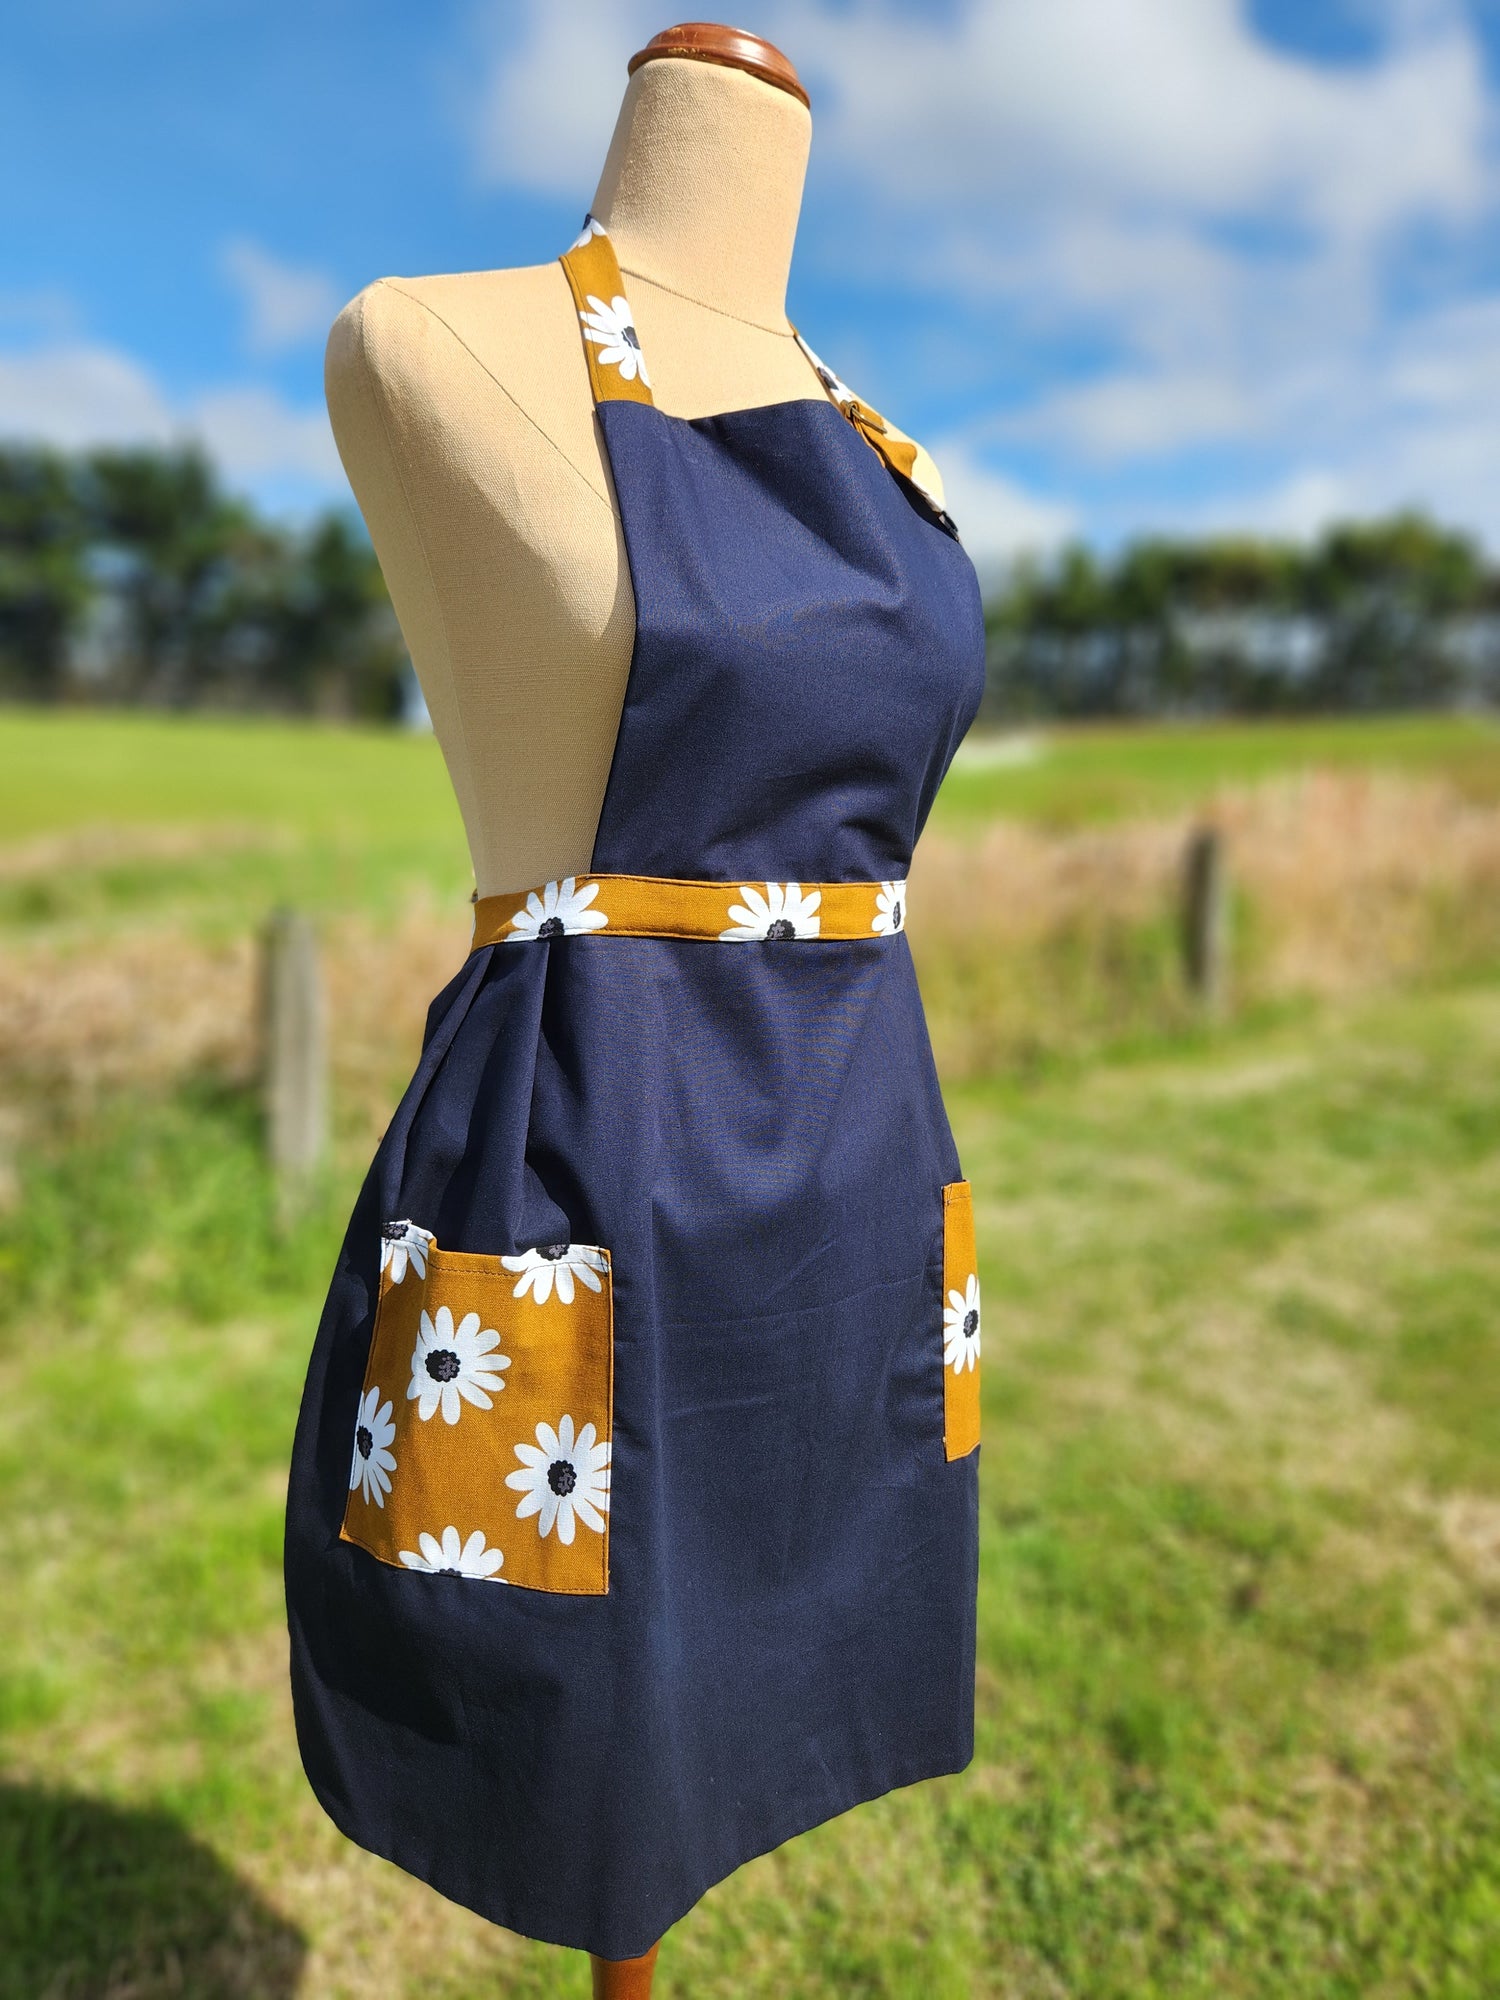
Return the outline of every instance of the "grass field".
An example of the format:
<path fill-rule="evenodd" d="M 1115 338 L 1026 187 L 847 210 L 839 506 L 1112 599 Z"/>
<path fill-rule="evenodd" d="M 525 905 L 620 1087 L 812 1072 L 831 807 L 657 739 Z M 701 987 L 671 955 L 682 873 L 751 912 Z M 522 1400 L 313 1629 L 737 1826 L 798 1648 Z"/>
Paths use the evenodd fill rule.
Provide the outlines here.
<path fill-rule="evenodd" d="M 662 2000 L 866 1995 L 951 2000 L 1489 2000 L 1500 1979 L 1500 985 L 1486 974 L 1136 1042 L 1130 1055 L 945 1082 L 978 1211 L 987 1305 L 978 1755 L 969 1772 L 865 1807 L 739 1871 L 670 1935 L 657 1980 Z M 586 1962 L 499 1934 L 339 1838 L 306 1791 L 289 1729 L 279 1563 L 286 1455 L 314 1320 L 365 1147 L 414 1046 L 421 996 L 396 987 L 363 1075 L 371 1114 L 344 1120 L 329 1179 L 292 1235 L 277 1234 L 251 1097 L 232 1062 L 50 1096 L 14 1092 L 14 1180 L 0 1199 L 0 1994 L 7 2000 L 469 2000 L 586 1994 Z M 272 887 L 346 896 L 381 937 L 409 894 L 468 888 L 432 746 L 403 739 L 155 724 L 83 722 L 76 768 L 55 720 L 2 718 L 0 755 L 23 779 L 0 812 L 0 954 L 75 949 L 97 923 L 164 949 L 170 925 L 241 927 Z M 1341 727 L 1314 751 L 1293 730 L 1221 748 L 1230 761 L 1352 758 L 1446 777 L 1483 799 L 1490 738 L 1477 724 Z M 1051 805 L 1034 791 L 1026 812 L 1091 815 L 1111 786 L 1163 810 L 1194 777 L 1178 733 L 1119 738 L 1113 780 L 1102 738 L 1058 744 Z M 978 762 L 975 786 L 1042 785 L 1045 765 Z M 41 902 L 47 840 L 79 865 Z M 955 840 L 977 805 L 944 800 Z M 115 849 L 83 819 L 135 829 Z"/>
<path fill-rule="evenodd" d="M 0 847 L 95 828 L 213 831 L 219 863 L 226 851 L 256 854 L 273 886 L 371 899 L 385 883 L 424 879 L 443 891 L 469 879 L 460 823 L 436 745 L 430 737 L 292 723 L 0 710 Z M 1442 776 L 1468 797 L 1500 802 L 1500 725 L 1490 718 L 1404 717 L 1087 729 L 969 739 L 941 794 L 932 824 L 940 834 L 986 825 L 998 815 L 1062 828 L 1179 811 L 1223 788 L 1311 769 L 1370 770 Z"/>

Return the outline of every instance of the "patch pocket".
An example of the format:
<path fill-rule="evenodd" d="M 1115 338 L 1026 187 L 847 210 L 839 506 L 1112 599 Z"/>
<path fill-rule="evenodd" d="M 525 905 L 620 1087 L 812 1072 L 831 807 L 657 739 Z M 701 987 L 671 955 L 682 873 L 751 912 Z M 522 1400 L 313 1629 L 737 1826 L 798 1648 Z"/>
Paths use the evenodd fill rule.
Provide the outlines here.
<path fill-rule="evenodd" d="M 946 1458 L 951 1461 L 971 1453 L 980 1443 L 980 1293 L 971 1185 L 964 1179 L 943 1187 L 943 1224 L 942 1325 L 944 1376 L 944 1441 Z"/>
<path fill-rule="evenodd" d="M 428 1231 L 404 1221 L 383 1232 L 379 1299 L 356 1423 L 350 1484 L 341 1536 L 392 1566 L 571 1594 L 604 1594 L 608 1587 L 613 1338 L 611 1262 L 606 1249 L 574 1243 L 538 1247 L 507 1257 L 443 1251 Z"/>

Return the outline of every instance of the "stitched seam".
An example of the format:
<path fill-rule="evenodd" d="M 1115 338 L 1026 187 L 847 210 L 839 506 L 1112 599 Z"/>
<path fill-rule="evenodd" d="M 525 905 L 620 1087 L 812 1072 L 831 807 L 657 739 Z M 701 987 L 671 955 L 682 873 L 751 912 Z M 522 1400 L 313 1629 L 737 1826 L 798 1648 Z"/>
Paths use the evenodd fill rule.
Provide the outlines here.
<path fill-rule="evenodd" d="M 672 286 L 638 269 L 619 264 L 621 276 L 629 276 L 711 313 L 779 338 L 794 339 L 795 335 L 789 324 L 783 329 L 739 315 Z"/>
<path fill-rule="evenodd" d="M 596 486 L 592 479 L 548 433 L 508 388 L 480 358 L 450 323 L 426 301 L 406 291 L 394 280 L 384 280 L 390 287 L 444 328 L 461 351 L 495 386 L 514 409 L 580 481 L 591 494 L 613 514 L 615 510 L 607 492 Z"/>
<path fill-rule="evenodd" d="M 592 882 L 665 883 L 669 885 L 737 891 L 771 879 L 781 880 L 794 878 L 764 878 L 743 876 L 707 881 L 703 878 L 674 878 L 621 872 L 591 871 L 573 871 L 575 881 L 585 883 Z M 848 888 L 881 888 L 884 880 L 860 878 L 850 882 L 807 882 L 805 878 L 796 878 L 801 885 L 818 891 Z M 525 889 L 499 891 L 478 900 L 491 901 L 504 897 L 528 894 L 549 884 L 531 884 Z"/>
<path fill-rule="evenodd" d="M 718 931 L 643 929 L 617 923 L 594 931 L 560 934 L 564 937 L 599 938 L 651 938 L 734 944 L 752 944 L 760 942 L 791 943 L 799 946 L 839 942 L 868 942 L 879 945 L 887 944 L 902 933 L 888 933 L 831 929 L 806 937 L 788 940 L 724 939 Z M 508 929 L 470 947 L 471 952 L 513 942 L 554 944 L 560 941 L 558 935 L 542 939 L 520 935 L 510 936 Z"/>

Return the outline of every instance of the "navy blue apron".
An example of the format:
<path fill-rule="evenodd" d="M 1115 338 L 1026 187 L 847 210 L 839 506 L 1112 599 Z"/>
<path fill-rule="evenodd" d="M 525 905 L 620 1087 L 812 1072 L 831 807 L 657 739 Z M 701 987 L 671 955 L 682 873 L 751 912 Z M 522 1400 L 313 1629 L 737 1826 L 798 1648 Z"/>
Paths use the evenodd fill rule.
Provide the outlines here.
<path fill-rule="evenodd" d="M 983 688 L 983 620 L 973 565 L 876 416 L 819 364 L 827 395 L 684 421 L 655 408 L 609 239 L 593 223 L 567 258 L 628 553 L 638 632 L 590 873 L 480 905 L 473 951 L 429 1011 L 423 1053 L 353 1209 L 310 1360 L 291 1464 L 284 1563 L 297 1739 L 316 1796 L 347 1836 L 503 1927 L 614 1959 L 638 1956 L 737 1864 L 887 1789 L 963 1768 L 972 1755 L 977 1567 L 978 1295 L 967 1190 L 940 1094 L 905 928 L 905 879 L 913 848 Z"/>

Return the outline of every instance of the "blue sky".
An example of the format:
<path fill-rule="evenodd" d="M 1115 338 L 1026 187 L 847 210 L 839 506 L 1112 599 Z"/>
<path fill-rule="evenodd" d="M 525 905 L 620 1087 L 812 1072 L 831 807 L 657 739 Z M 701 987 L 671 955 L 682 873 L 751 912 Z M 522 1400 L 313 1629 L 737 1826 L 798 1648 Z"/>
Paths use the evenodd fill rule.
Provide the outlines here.
<path fill-rule="evenodd" d="M 1140 530 L 1237 527 L 1305 534 L 1330 517 L 1417 503 L 1500 544 L 1500 182 L 1496 172 L 1499 0 L 768 0 L 738 17 L 788 49 L 814 93 L 814 153 L 789 307 L 814 344 L 869 399 L 932 446 L 971 546 L 989 555 L 1081 533 L 1107 545 Z M 9 161 L 0 238 L 0 432 L 73 444 L 198 434 L 237 486 L 294 511 L 346 493 L 321 407 L 321 345 L 336 308 L 374 276 L 540 262 L 564 247 L 593 188 L 633 50 L 670 17 L 627 0 L 193 0 L 22 0 L 0 29 L 0 124 Z"/>

